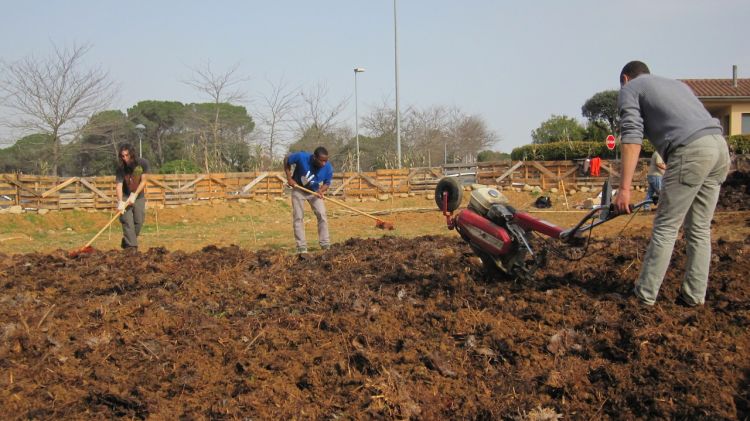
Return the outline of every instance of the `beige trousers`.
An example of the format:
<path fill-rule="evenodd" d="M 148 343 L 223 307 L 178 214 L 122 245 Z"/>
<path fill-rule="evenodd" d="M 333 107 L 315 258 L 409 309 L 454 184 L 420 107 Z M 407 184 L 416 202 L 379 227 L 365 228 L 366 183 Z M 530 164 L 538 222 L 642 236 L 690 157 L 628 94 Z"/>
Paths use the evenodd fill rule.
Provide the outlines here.
<path fill-rule="evenodd" d="M 324 200 L 313 194 L 309 194 L 293 188 L 291 193 L 292 207 L 293 230 L 297 248 L 297 252 L 307 252 L 307 245 L 304 226 L 304 202 L 307 201 L 310 205 L 317 219 L 318 240 L 321 247 L 326 248 L 330 246 L 330 239 L 329 235 L 326 208 Z"/>
<path fill-rule="evenodd" d="M 681 291 L 684 300 L 691 304 L 704 304 L 707 287 L 711 253 L 710 227 L 720 190 L 720 186 L 727 177 L 729 165 L 729 156 L 727 144 L 721 135 L 710 135 L 698 139 L 688 145 L 676 148 L 668 157 L 668 167 L 662 181 L 657 213 L 654 222 L 651 240 L 646 251 L 638 281 L 633 292 L 647 304 L 654 305 L 664 277 L 668 268 L 679 229 L 684 224 L 687 260 Z"/>

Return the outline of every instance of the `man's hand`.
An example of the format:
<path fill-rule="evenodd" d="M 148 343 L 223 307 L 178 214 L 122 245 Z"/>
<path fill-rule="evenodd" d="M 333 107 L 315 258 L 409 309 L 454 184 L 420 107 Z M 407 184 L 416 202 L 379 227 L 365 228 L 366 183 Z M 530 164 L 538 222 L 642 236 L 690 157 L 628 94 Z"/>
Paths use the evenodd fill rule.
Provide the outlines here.
<path fill-rule="evenodd" d="M 295 188 L 293 187 L 297 186 L 297 183 L 291 176 L 287 178 L 287 183 L 288 183 L 290 187 Z"/>
<path fill-rule="evenodd" d="M 617 190 L 617 193 L 615 197 L 614 205 L 618 213 L 623 214 L 630 214 L 630 206 L 631 193 L 630 189 L 621 189 L 623 188 Z"/>
<path fill-rule="evenodd" d="M 124 212 L 126 209 L 128 205 L 128 202 L 124 201 L 119 201 L 117 205 L 117 210 L 120 212 Z"/>
<path fill-rule="evenodd" d="M 136 193 L 131 193 L 126 201 L 128 205 L 129 206 L 134 204 L 137 198 L 137 197 Z"/>

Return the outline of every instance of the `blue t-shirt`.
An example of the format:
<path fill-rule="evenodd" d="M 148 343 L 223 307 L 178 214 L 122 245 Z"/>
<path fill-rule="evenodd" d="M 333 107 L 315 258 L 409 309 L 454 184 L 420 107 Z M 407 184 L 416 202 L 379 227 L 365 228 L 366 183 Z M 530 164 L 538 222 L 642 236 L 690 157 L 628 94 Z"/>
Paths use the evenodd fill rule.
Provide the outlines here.
<path fill-rule="evenodd" d="M 298 184 L 310 190 L 318 192 L 321 184 L 331 185 L 333 173 L 333 169 L 329 160 L 323 167 L 316 168 L 313 163 L 314 154 L 304 151 L 290 154 L 286 162 L 290 165 L 296 165 L 292 177 Z"/>

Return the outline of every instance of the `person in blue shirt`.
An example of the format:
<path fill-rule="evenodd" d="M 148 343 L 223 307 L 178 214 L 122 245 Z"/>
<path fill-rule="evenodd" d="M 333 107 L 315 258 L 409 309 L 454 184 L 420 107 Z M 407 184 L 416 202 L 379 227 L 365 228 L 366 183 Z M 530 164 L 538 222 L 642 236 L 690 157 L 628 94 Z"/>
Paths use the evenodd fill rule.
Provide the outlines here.
<path fill-rule="evenodd" d="M 329 160 L 328 151 L 320 145 L 311 153 L 303 151 L 290 154 L 285 157 L 283 163 L 288 183 L 292 188 L 293 229 L 296 243 L 297 254 L 307 254 L 307 245 L 304 228 L 304 202 L 307 201 L 310 205 L 317 218 L 318 238 L 320 246 L 324 250 L 330 248 L 330 240 L 324 195 L 330 186 L 333 175 L 333 168 Z M 301 186 L 316 193 L 310 194 L 295 187 Z"/>

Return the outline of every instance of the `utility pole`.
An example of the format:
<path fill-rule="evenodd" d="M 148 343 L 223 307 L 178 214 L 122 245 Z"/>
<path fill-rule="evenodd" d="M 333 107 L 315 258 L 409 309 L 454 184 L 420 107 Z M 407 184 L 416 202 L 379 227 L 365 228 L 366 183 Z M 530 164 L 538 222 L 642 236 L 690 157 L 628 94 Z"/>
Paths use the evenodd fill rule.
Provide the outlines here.
<path fill-rule="evenodd" d="M 399 97 L 399 81 L 398 58 L 397 16 L 397 7 L 396 0 L 394 0 L 394 51 L 395 73 L 395 92 L 396 100 L 395 98 L 396 112 L 396 129 L 397 151 L 397 168 L 402 169 L 401 141 L 400 134 L 400 120 Z"/>

